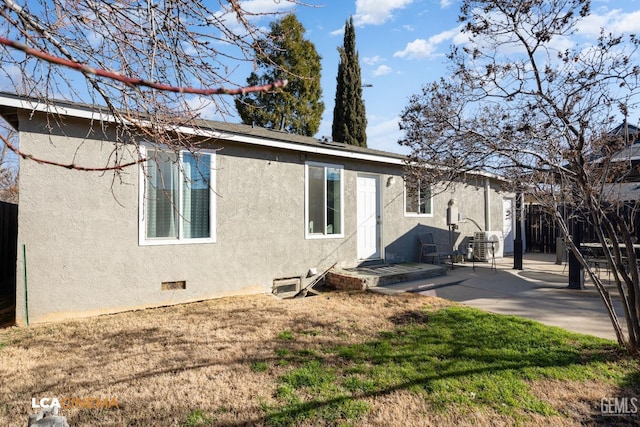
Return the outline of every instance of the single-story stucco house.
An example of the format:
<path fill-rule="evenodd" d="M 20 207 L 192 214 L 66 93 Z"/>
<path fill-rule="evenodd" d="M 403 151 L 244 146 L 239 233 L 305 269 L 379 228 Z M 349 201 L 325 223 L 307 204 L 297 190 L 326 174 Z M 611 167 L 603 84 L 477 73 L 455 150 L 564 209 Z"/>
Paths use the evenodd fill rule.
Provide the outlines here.
<path fill-rule="evenodd" d="M 458 247 L 478 229 L 505 231 L 504 252 L 513 251 L 513 195 L 502 192 L 499 178 L 485 174 L 469 175 L 468 181 L 442 193 L 425 184 L 408 191 L 402 176 L 405 156 L 236 124 L 203 121 L 196 131 L 207 141 L 196 155 L 186 151 L 178 157 L 150 144 L 140 148 L 145 156 L 156 160 L 127 168 L 114 179 L 113 173 L 82 172 L 21 159 L 20 166 L 16 278 L 11 291 L 16 293 L 16 324 L 44 322 L 243 294 L 270 293 L 275 280 L 299 277 L 304 283 L 334 264 L 345 268 L 374 260 L 393 263 L 419 260 L 418 232 L 427 230 L 440 242 L 448 242 L 451 236 Z M 115 144 L 108 136 L 109 116 L 95 106 L 56 102 L 55 106 L 13 94 L 0 93 L 0 115 L 17 131 L 20 150 L 43 158 L 95 167 L 103 167 Z M 450 237 L 446 215 L 447 205 L 455 198 L 460 221 Z"/>

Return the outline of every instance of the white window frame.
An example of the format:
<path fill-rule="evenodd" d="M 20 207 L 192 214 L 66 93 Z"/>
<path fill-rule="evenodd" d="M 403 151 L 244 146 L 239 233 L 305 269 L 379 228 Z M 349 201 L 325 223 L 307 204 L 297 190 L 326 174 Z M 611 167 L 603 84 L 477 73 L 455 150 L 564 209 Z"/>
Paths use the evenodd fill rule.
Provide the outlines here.
<path fill-rule="evenodd" d="M 327 239 L 344 238 L 344 230 L 345 226 L 344 221 L 345 202 L 344 195 L 344 166 L 342 165 L 317 162 L 305 162 L 305 180 L 304 184 L 305 188 L 305 217 L 304 219 L 305 239 Z M 323 167 L 325 171 L 325 198 L 324 196 L 325 212 L 326 212 L 326 168 L 338 169 L 340 172 L 340 202 L 341 206 L 340 213 L 340 233 L 332 234 L 327 234 L 326 216 L 325 218 L 324 231 L 322 234 L 318 233 L 311 233 L 309 230 L 309 166 L 319 167 Z"/>
<path fill-rule="evenodd" d="M 430 196 L 429 200 L 430 212 L 426 213 L 412 212 L 407 212 L 407 199 L 408 195 L 407 186 L 407 182 L 408 181 L 404 180 L 404 204 L 403 208 L 405 217 L 433 217 L 434 206 L 433 201 L 434 201 L 433 196 L 433 186 L 429 184 L 429 190 Z M 418 184 L 418 188 L 420 188 L 420 184 Z"/>
<path fill-rule="evenodd" d="M 216 243 L 216 224 L 217 220 L 216 209 L 216 150 L 199 150 L 198 153 L 205 154 L 210 156 L 210 173 L 209 224 L 210 236 L 206 238 L 183 238 L 183 223 L 182 219 L 183 205 L 183 188 L 182 184 L 184 177 L 183 167 L 179 166 L 179 182 L 178 209 L 180 221 L 178 221 L 178 238 L 147 238 L 146 233 L 147 226 L 146 221 L 146 203 L 145 199 L 147 180 L 146 162 L 140 163 L 139 174 L 139 246 L 146 246 L 169 245 L 201 244 Z M 172 150 L 162 146 L 156 146 L 149 144 L 140 146 L 141 157 L 145 158 L 147 154 L 147 150 L 153 150 L 173 152 Z M 184 153 L 188 153 L 188 150 L 181 150 L 179 154 L 179 161 L 182 165 Z"/>

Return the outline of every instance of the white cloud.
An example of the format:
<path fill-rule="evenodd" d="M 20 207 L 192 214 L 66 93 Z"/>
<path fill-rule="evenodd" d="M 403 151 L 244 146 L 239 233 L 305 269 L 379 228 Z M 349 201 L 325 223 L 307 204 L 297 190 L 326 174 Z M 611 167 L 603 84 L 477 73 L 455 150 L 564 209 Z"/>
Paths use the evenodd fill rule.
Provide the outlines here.
<path fill-rule="evenodd" d="M 393 56 L 396 57 L 403 58 L 407 57 L 410 59 L 420 59 L 428 57 L 432 55 L 435 50 L 436 46 L 430 43 L 423 39 L 417 39 L 413 41 L 408 43 L 404 50 L 395 52 Z"/>
<path fill-rule="evenodd" d="M 392 68 L 386 65 L 380 65 L 373 73 L 374 76 L 377 77 L 389 74 L 393 71 Z"/>
<path fill-rule="evenodd" d="M 373 57 L 367 57 L 361 58 L 364 64 L 372 66 L 381 61 L 382 61 L 382 58 L 378 55 L 377 55 Z"/>
<path fill-rule="evenodd" d="M 356 0 L 356 13 L 354 17 L 354 23 L 359 26 L 368 24 L 375 25 L 379 25 L 393 18 L 393 11 L 397 9 L 401 9 L 411 4 L 414 0 Z"/>
<path fill-rule="evenodd" d="M 625 13 L 621 10 L 615 9 L 602 14 L 592 13 L 580 21 L 578 29 L 578 34 L 588 37 L 597 38 L 600 34 L 600 30 L 603 29 L 607 32 L 611 32 L 617 34 L 637 34 L 640 30 L 640 11 L 636 11 L 629 13 Z"/>
<path fill-rule="evenodd" d="M 446 41 L 458 40 L 460 33 L 460 27 L 459 27 L 434 35 L 427 40 L 423 39 L 417 39 L 408 43 L 404 50 L 395 52 L 394 57 L 414 59 L 421 59 L 433 56 L 437 49 L 438 45 Z"/>
<path fill-rule="evenodd" d="M 24 89 L 22 82 L 22 78 L 23 72 L 18 66 L 14 65 L 4 65 L 2 72 L 2 78 L 0 78 L 0 90 L 16 92 L 14 91 L 23 91 Z"/>
<path fill-rule="evenodd" d="M 397 142 L 403 135 L 399 128 L 399 117 L 394 117 L 390 119 L 386 119 L 380 120 L 374 117 L 368 117 L 367 138 L 367 144 L 368 148 L 390 152 L 405 154 L 409 154 L 409 149 L 406 147 L 400 146 Z"/>
<path fill-rule="evenodd" d="M 640 11 L 635 11 L 628 14 L 623 15 L 619 21 L 615 25 L 616 30 L 628 34 L 632 33 L 637 34 L 640 30 Z"/>
<path fill-rule="evenodd" d="M 368 115 L 367 117 L 368 123 L 366 132 L 367 134 L 367 147 L 373 149 L 402 154 L 409 154 L 410 150 L 406 147 L 400 146 L 397 142 L 403 135 L 399 128 L 399 117 L 395 116 L 391 118 L 385 118 Z M 318 138 L 327 137 L 331 140 L 332 124 L 332 120 L 326 119 L 321 122 L 318 133 L 316 134 Z"/>
<path fill-rule="evenodd" d="M 199 118 L 210 120 L 221 121 L 226 122 L 231 120 L 235 121 L 236 112 L 232 109 L 230 104 L 224 100 L 217 102 L 211 98 L 197 95 L 187 99 L 187 103 L 191 109 L 197 113 Z"/>
<path fill-rule="evenodd" d="M 440 0 L 440 7 L 443 9 L 447 8 L 452 5 L 452 0 Z"/>
<path fill-rule="evenodd" d="M 591 49 L 599 36 L 602 29 L 607 33 L 611 33 L 615 35 L 627 34 L 625 35 L 640 33 L 640 11 L 635 11 L 630 13 L 626 13 L 618 9 L 610 10 L 602 6 L 599 10 L 581 19 L 577 22 L 576 33 L 572 35 L 556 36 L 550 41 L 545 44 L 545 48 L 554 51 L 562 52 L 576 48 Z M 505 54 L 526 54 L 524 48 L 518 43 L 508 43 L 501 46 L 500 53 Z M 459 45 L 466 44 L 465 35 L 461 34 L 453 39 L 453 43 Z M 513 37 L 505 37 L 500 40 L 505 42 L 509 39 L 513 41 Z M 477 37 L 476 41 L 482 45 L 482 39 Z M 494 40 L 489 40 L 487 44 L 493 44 Z"/>
<path fill-rule="evenodd" d="M 459 36 L 461 32 L 462 26 L 457 27 L 440 33 L 433 36 L 429 38 L 430 43 L 439 44 L 443 42 L 448 40 L 452 40 Z"/>
<path fill-rule="evenodd" d="M 268 0 L 246 0 L 240 2 L 240 6 L 246 11 L 252 14 L 267 14 L 277 12 L 287 12 L 295 8 L 295 4 L 291 2 Z"/>
<path fill-rule="evenodd" d="M 253 25 L 258 25 L 257 22 L 265 19 L 269 21 L 273 20 L 277 15 L 295 11 L 296 4 L 288 1 L 260 0 L 246 0 L 240 2 L 240 7 L 247 13 L 243 16 Z M 223 22 L 228 29 L 234 33 L 242 37 L 246 35 L 246 29 L 245 25 L 237 20 L 237 16 L 230 6 L 224 6 L 221 1 L 221 8 L 209 18 L 212 22 L 219 21 Z M 261 31 L 268 31 L 268 28 L 260 28 Z"/>
<path fill-rule="evenodd" d="M 91 46 L 92 47 L 98 49 L 102 42 L 103 42 L 104 38 L 103 34 L 102 34 L 97 31 L 89 31 L 86 36 Z"/>

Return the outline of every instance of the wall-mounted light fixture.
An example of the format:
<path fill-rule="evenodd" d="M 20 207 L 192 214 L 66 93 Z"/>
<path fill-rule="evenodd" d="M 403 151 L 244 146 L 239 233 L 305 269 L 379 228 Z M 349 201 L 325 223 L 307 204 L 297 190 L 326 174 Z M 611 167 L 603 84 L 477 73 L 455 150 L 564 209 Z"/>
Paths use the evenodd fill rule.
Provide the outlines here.
<path fill-rule="evenodd" d="M 395 176 L 391 175 L 387 180 L 386 186 L 389 187 L 395 184 Z"/>

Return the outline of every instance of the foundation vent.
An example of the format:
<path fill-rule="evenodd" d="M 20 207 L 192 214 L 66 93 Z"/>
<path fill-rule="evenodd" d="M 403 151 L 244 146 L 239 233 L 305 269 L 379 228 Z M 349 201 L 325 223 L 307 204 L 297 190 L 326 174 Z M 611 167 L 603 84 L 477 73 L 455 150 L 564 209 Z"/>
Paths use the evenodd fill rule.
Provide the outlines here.
<path fill-rule="evenodd" d="M 162 282 L 161 285 L 161 289 L 162 291 L 173 290 L 182 290 L 186 289 L 186 281 L 171 281 L 169 282 Z"/>
<path fill-rule="evenodd" d="M 299 292 L 301 288 L 301 277 L 294 277 L 292 278 L 286 278 L 274 279 L 272 287 L 272 293 L 279 297 L 284 298 L 295 296 Z"/>

